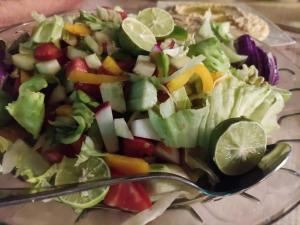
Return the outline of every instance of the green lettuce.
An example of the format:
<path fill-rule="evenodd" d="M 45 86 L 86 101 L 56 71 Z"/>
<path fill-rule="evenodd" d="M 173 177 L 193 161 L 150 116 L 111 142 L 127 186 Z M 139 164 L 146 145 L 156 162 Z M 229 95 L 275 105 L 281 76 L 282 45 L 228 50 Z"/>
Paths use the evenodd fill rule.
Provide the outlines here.
<path fill-rule="evenodd" d="M 44 101 L 45 95 L 39 91 L 47 86 L 47 81 L 43 78 L 38 76 L 34 76 L 34 77 L 22 84 L 19 89 L 19 95 L 17 100 L 7 105 L 6 108 L 11 116 L 23 127 L 36 138 L 39 134 L 44 120 L 45 108 Z"/>
<path fill-rule="evenodd" d="M 99 103 L 97 102 L 84 92 L 80 90 L 76 90 L 78 91 L 74 91 L 71 95 L 70 98 L 72 102 L 80 102 L 90 107 L 96 108 L 95 107 L 99 106 Z"/>
<path fill-rule="evenodd" d="M 210 140 L 210 136 L 214 128 L 221 122 L 230 118 L 244 117 L 260 123 L 267 134 L 278 128 L 277 117 L 278 113 L 282 111 L 285 101 L 288 97 L 288 92 L 268 85 L 263 86 L 259 86 L 248 84 L 231 76 L 216 85 L 211 95 L 207 97 L 205 107 L 198 109 L 189 109 L 181 110 L 173 114 L 166 118 L 161 117 L 159 114 L 152 110 L 149 111 L 149 115 L 150 121 L 154 129 L 162 139 L 166 145 L 177 148 L 182 147 L 190 148 L 199 146 L 207 150 Z"/>
<path fill-rule="evenodd" d="M 79 21 L 86 24 L 94 31 L 98 31 L 102 30 L 107 27 L 108 28 L 116 28 L 120 27 L 121 21 L 122 20 L 116 21 L 118 20 L 106 21 L 101 18 L 101 12 L 98 8 L 97 10 L 97 15 L 83 10 L 81 12 L 80 10 L 80 15 L 78 19 L 78 21 Z"/>
<path fill-rule="evenodd" d="M 188 148 L 197 146 L 198 138 L 199 127 L 201 126 L 202 120 L 206 118 L 208 112 L 207 107 L 196 110 L 194 109 L 187 109 L 181 110 L 177 112 L 166 118 L 162 118 L 159 114 L 152 110 L 149 110 L 149 118 L 152 125 L 154 129 L 163 140 L 166 145 L 175 148 L 184 147 Z"/>
<path fill-rule="evenodd" d="M 94 114 L 86 105 L 82 103 L 77 102 L 73 104 L 73 113 L 71 118 L 67 117 L 59 117 L 54 121 L 50 123 L 54 127 L 55 131 L 55 138 L 58 143 L 69 144 L 73 143 L 79 139 L 84 132 L 88 130 L 91 126 L 94 120 Z"/>
<path fill-rule="evenodd" d="M 64 22 L 62 17 L 60 16 L 52 16 L 54 17 L 50 17 L 42 21 L 35 30 L 33 34 L 32 35 L 32 39 L 35 43 L 54 42 L 60 39 L 61 38 L 64 25 Z"/>
<path fill-rule="evenodd" d="M 204 147 L 208 145 L 211 132 L 219 123 L 227 119 L 240 117 L 242 116 L 260 123 L 263 127 L 266 133 L 268 134 L 279 127 L 277 120 L 277 115 L 284 108 L 285 98 L 287 99 L 287 94 L 283 95 L 282 92 L 268 85 L 262 86 L 251 85 L 239 80 L 232 76 L 231 76 L 217 84 L 212 93 L 207 100 L 209 104 L 209 114 L 207 118 L 205 129 L 202 133 L 203 139 L 199 139 L 199 145 Z"/>
<path fill-rule="evenodd" d="M 14 143 L 10 147 L 6 153 L 4 154 L 2 163 L 3 169 L 3 173 L 10 173 L 16 167 L 16 175 L 20 175 L 26 180 L 40 175 L 44 173 L 50 166 L 46 160 L 36 151 L 34 150 L 23 141 L 19 139 Z"/>
<path fill-rule="evenodd" d="M 26 181 L 33 184 L 35 188 L 39 188 L 48 187 L 52 186 L 50 180 L 51 182 L 51 180 L 57 172 L 58 170 L 58 164 L 54 164 L 49 168 L 45 171 L 45 172 L 38 176 L 33 176 L 28 178 Z"/>
<path fill-rule="evenodd" d="M 0 153 L 5 153 L 9 148 L 12 144 L 12 143 L 9 139 L 3 138 L 5 137 L 0 136 Z"/>
<path fill-rule="evenodd" d="M 189 46 L 189 49 L 188 56 L 192 57 L 194 56 L 203 55 L 206 57 L 204 61 L 203 62 L 210 71 L 225 71 L 229 70 L 230 66 L 230 60 L 222 49 L 220 43 L 216 37 L 212 37 L 196 43 Z"/>
<path fill-rule="evenodd" d="M 78 166 L 84 162 L 85 162 L 91 157 L 101 157 L 105 154 L 100 152 L 100 149 L 97 149 L 97 148 L 92 139 L 88 136 L 85 139 L 84 143 L 82 145 L 80 153 L 77 157 L 77 162 L 76 160 L 75 166 Z"/>

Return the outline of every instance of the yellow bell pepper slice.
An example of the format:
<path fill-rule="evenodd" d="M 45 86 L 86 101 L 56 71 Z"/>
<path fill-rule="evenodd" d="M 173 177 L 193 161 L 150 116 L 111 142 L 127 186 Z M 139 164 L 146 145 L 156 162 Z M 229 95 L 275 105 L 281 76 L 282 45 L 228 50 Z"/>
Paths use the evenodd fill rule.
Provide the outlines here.
<path fill-rule="evenodd" d="M 70 72 L 68 76 L 68 80 L 75 82 L 79 82 L 82 83 L 99 85 L 103 83 L 107 83 L 120 82 L 125 81 L 129 79 L 128 76 L 123 75 L 121 76 L 113 76 L 100 74 L 96 74 L 85 72 L 80 71 L 76 70 L 74 70 Z"/>
<path fill-rule="evenodd" d="M 209 71 L 203 64 L 200 64 L 195 67 L 197 67 L 195 73 L 196 74 L 199 76 L 202 82 L 202 90 L 204 93 L 208 93 L 211 92 L 214 86 L 214 82 L 210 72 Z"/>
<path fill-rule="evenodd" d="M 73 24 L 69 23 L 65 23 L 64 25 L 64 29 L 72 34 L 79 36 L 85 36 L 91 33 L 91 31 L 89 27 L 84 24 L 78 23 Z"/>
<path fill-rule="evenodd" d="M 191 78 L 194 74 L 195 74 L 200 77 L 200 78 L 202 82 L 202 88 L 203 92 L 207 93 L 211 91 L 213 88 L 213 79 L 208 69 L 202 64 L 198 64 L 186 70 L 175 78 L 167 83 L 167 88 L 168 88 L 170 92 L 172 92 L 184 86 Z"/>
<path fill-rule="evenodd" d="M 126 175 L 132 175 L 145 174 L 149 172 L 149 165 L 145 160 L 138 158 L 131 157 L 115 154 L 106 154 L 103 156 L 105 161 L 109 167 Z"/>
<path fill-rule="evenodd" d="M 122 70 L 116 62 L 111 56 L 107 56 L 104 60 L 102 64 L 103 68 L 108 71 L 112 73 L 114 75 L 118 75 L 122 74 L 123 71 Z"/>
<path fill-rule="evenodd" d="M 60 105 L 62 106 L 57 107 L 55 111 L 55 112 L 57 116 L 72 116 L 72 114 L 73 110 L 71 105 Z"/>

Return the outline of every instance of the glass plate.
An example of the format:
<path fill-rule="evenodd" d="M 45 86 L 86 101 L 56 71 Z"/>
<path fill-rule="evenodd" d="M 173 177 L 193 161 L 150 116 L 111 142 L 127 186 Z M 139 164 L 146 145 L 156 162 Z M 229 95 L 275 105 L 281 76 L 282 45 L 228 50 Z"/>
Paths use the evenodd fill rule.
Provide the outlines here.
<path fill-rule="evenodd" d="M 270 224 L 279 219 L 298 204 L 300 200 L 300 178 L 285 170 L 280 170 L 266 180 L 247 191 L 248 195 L 244 196 L 238 195 L 213 200 L 205 203 L 197 202 L 183 208 L 171 209 L 149 224 L 156 225 L 166 224 L 177 225 L 195 225 L 199 224 L 220 225 L 251 225 Z M 4 208 L 0 208 L 0 222 L 5 222 L 10 225 L 71 225 L 75 224 L 80 225 L 97 225 L 101 224 L 110 225 L 115 225 L 119 224 L 132 214 L 124 212 L 108 209 L 94 209 L 85 214 L 76 222 L 78 215 L 75 214 L 71 208 L 65 205 L 53 201 L 47 203 L 39 202 Z M 293 114 L 300 111 L 299 103 L 300 93 L 297 88 L 300 88 L 299 69 L 277 51 L 272 49 L 272 52 L 276 55 L 279 66 L 281 78 L 279 86 L 285 88 L 293 90 L 293 95 L 281 115 L 291 115 L 281 119 L 281 129 L 273 133 L 272 137 L 270 137 L 270 144 L 282 139 L 300 139 L 300 116 Z M 8 42 L 14 40 L 21 34 L 31 29 L 34 23 L 28 23 L 10 28 L 0 32 L 0 38 Z M 294 140 L 290 143 L 293 150 L 290 158 L 285 167 L 296 171 L 300 171 L 300 143 Z M 11 186 L 19 187 L 25 184 L 11 176 L 0 176 L 0 187 Z M 262 47 L 267 51 L 271 50 L 267 45 Z M 259 201 L 255 200 L 250 196 L 255 196 Z"/>

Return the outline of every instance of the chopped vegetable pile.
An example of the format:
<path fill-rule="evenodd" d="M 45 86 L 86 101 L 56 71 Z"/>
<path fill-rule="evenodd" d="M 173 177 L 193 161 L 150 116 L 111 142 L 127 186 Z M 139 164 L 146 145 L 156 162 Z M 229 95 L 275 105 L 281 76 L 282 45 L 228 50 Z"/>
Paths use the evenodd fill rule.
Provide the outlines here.
<path fill-rule="evenodd" d="M 41 187 L 87 181 L 115 176 L 138 175 L 156 171 L 174 173 L 190 179 L 198 178 L 205 173 L 215 176 L 210 167 L 213 163 L 226 175 L 234 176 L 249 171 L 261 160 L 265 151 L 267 136 L 278 127 L 277 114 L 281 112 L 290 95 L 287 91 L 274 86 L 279 80 L 276 57 L 259 47 L 248 34 L 235 39 L 230 33 L 230 23 L 212 23 L 210 10 L 205 15 L 205 19 L 198 33 L 190 34 L 175 24 L 169 13 L 159 8 L 144 9 L 136 15 L 128 14 L 119 7 L 113 9 L 100 7 L 94 12 L 80 11 L 80 16 L 63 19 L 59 16 L 47 17 L 34 13 L 37 24 L 30 35 L 22 35 L 9 49 L 0 41 L 0 150 L 3 155 L 1 166 L 3 175 L 13 172 L 35 187 Z M 150 208 L 159 195 L 184 189 L 176 183 L 152 181 L 143 183 L 126 183 L 60 197 L 59 201 L 66 203 L 78 211 L 91 207 L 101 202 L 107 205 L 130 211 L 138 212 Z M 249 162 L 255 158 L 255 164 Z"/>

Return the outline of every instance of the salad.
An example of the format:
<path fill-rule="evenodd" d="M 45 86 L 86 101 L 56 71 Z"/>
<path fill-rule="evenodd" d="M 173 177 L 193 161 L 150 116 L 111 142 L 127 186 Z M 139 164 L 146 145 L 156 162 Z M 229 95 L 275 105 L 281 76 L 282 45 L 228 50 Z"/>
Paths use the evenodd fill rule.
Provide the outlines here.
<path fill-rule="evenodd" d="M 79 15 L 63 18 L 59 16 L 45 17 L 37 13 L 32 14 L 37 23 L 30 34 L 24 34 L 9 47 L 1 40 L 0 45 L 0 150 L 2 155 L 1 170 L 3 174 L 13 173 L 37 188 L 109 178 L 113 176 L 139 175 L 151 172 L 164 172 L 173 173 L 196 181 L 199 177 L 208 175 L 214 183 L 219 182 L 212 166 L 225 176 L 235 176 L 243 174 L 257 166 L 266 153 L 267 138 L 273 130 L 278 129 L 277 114 L 281 112 L 291 93 L 275 86 L 279 80 L 276 58 L 259 47 L 248 34 L 235 38 L 230 33 L 230 23 L 212 23 L 210 10 L 206 12 L 204 21 L 198 32 L 192 34 L 176 24 L 168 12 L 159 8 L 147 8 L 135 14 L 127 14 L 123 9 L 98 7 L 95 12 L 80 11 Z M 149 181 L 120 184 L 59 197 L 57 201 L 70 205 L 78 212 L 101 203 L 124 210 L 149 214 L 152 208 L 157 217 L 157 207 L 163 211 L 169 206 L 161 204 L 156 207 L 154 203 L 171 193 L 171 199 L 176 199 L 185 188 L 170 181 Z"/>

